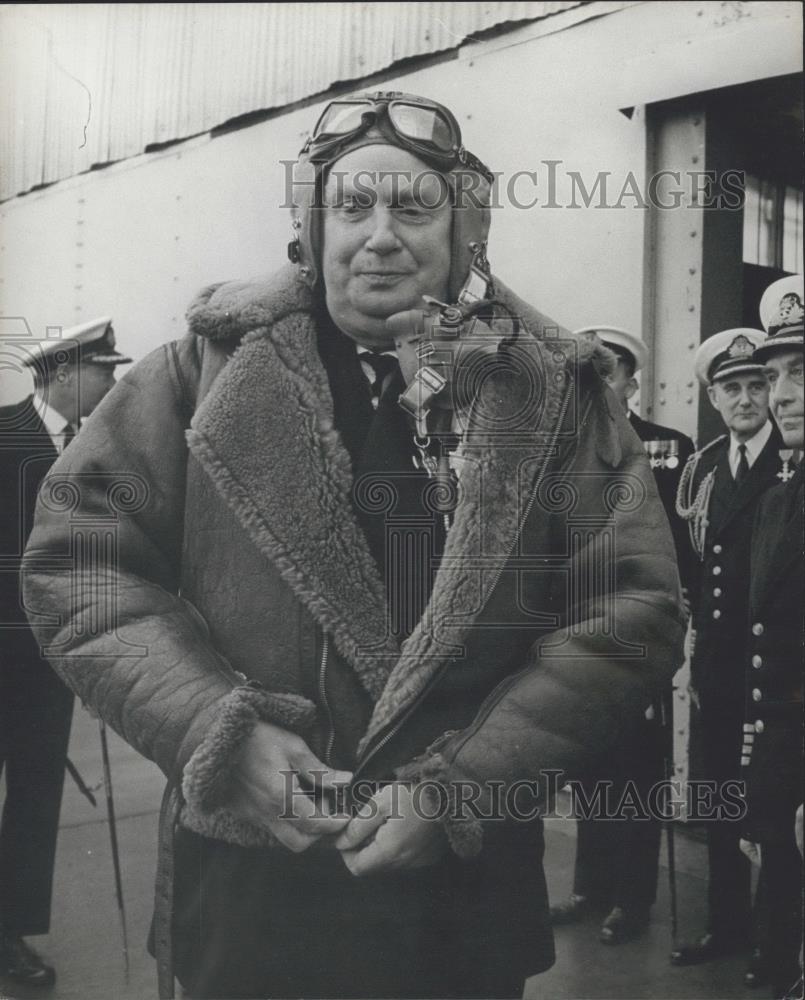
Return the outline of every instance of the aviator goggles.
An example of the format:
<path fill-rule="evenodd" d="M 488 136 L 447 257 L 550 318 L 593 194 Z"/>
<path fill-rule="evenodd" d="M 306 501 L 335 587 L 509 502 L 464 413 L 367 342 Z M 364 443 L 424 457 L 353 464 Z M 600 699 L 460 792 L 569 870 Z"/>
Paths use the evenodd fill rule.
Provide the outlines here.
<path fill-rule="evenodd" d="M 425 162 L 446 173 L 460 164 L 481 174 L 490 184 L 494 183 L 494 174 L 477 158 L 463 147 L 458 123 L 450 111 L 438 103 L 395 92 L 379 92 L 363 97 L 332 101 L 324 110 L 302 151 L 314 163 L 328 163 L 356 138 L 375 127 L 392 143 L 412 152 Z"/>

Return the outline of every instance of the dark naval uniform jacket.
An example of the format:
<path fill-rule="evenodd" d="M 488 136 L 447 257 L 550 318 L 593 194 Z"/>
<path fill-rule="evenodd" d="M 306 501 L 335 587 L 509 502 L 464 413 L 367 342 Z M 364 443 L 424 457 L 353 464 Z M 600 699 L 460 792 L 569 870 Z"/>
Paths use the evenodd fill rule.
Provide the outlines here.
<path fill-rule="evenodd" d="M 707 506 L 703 553 L 698 564 L 699 583 L 692 591 L 693 626 L 696 634 L 691 667 L 692 684 L 699 694 L 703 714 L 734 717 L 743 715 L 743 668 L 745 653 L 745 625 L 748 613 L 749 550 L 752 525 L 759 500 L 764 492 L 778 483 L 783 464 L 780 453 L 783 443 L 778 431 L 774 426 L 770 437 L 741 484 L 736 487 L 729 465 L 729 435 L 719 438 L 700 452 L 688 494 L 695 497 L 707 476 L 712 476 L 712 485 Z"/>
<path fill-rule="evenodd" d="M 780 480 L 782 439 L 775 428 L 740 485 L 735 483 L 729 464 L 729 437 L 724 435 L 693 456 L 683 475 L 681 508 L 690 519 L 691 536 L 698 557 L 699 583 L 691 591 L 695 635 L 690 678 L 700 697 L 699 727 L 702 776 L 710 782 L 740 782 L 741 776 L 740 756 L 744 715 L 744 668 L 746 653 L 746 626 L 749 602 L 750 540 L 755 511 L 763 493 Z M 707 822 L 709 877 L 708 900 L 708 930 L 724 941 L 739 945 L 746 943 L 751 933 L 751 888 L 749 863 L 738 848 L 742 827 L 725 812 L 721 820 Z M 717 792 L 713 806 L 729 810 L 733 807 Z"/>
<path fill-rule="evenodd" d="M 695 450 L 693 441 L 680 431 L 645 420 L 633 411 L 629 411 L 630 422 L 644 446 L 673 535 L 682 585 L 689 589 L 696 576 L 694 557 L 690 545 L 687 527 L 676 511 L 676 501 L 678 485 L 683 468 Z"/>
<path fill-rule="evenodd" d="M 48 932 L 55 851 L 66 755 L 73 708 L 73 694 L 41 656 L 23 608 L 19 577 L 22 555 L 33 524 L 38 487 L 59 455 L 30 396 L 24 402 L 0 408 L 0 557 L 0 770 L 5 769 L 7 793 L 0 838 L 0 921 L 11 934 L 34 935 Z"/>
<path fill-rule="evenodd" d="M 760 501 L 752 537 L 749 629 L 746 663 L 744 749 L 742 760 L 747 802 L 747 830 L 749 839 L 765 844 L 792 839 L 795 811 L 803 799 L 803 608 L 805 604 L 805 565 L 803 558 L 803 470 L 801 462 L 792 480 L 768 491 Z"/>

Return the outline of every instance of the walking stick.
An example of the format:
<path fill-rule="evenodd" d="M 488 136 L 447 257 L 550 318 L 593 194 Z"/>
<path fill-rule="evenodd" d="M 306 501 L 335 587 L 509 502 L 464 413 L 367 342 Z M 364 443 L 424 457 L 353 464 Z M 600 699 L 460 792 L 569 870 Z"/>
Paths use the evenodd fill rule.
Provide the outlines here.
<path fill-rule="evenodd" d="M 103 766 L 104 782 L 110 838 L 114 871 L 116 897 L 121 924 L 126 982 L 129 977 L 129 959 L 125 907 L 123 895 L 119 852 L 117 836 L 113 795 L 106 729 L 103 719 L 99 721 Z"/>
<path fill-rule="evenodd" d="M 77 768 L 69 758 L 65 758 L 65 768 L 73 780 L 82 795 L 86 797 L 93 807 L 97 807 L 97 801 L 93 792 L 86 784 Z"/>
<path fill-rule="evenodd" d="M 672 948 L 676 948 L 678 927 L 678 911 L 675 861 L 674 820 L 667 810 L 662 824 L 665 828 L 667 849 Z M 668 800 L 672 799 L 671 781 L 674 775 L 673 756 L 673 732 L 672 715 L 673 705 L 671 692 L 670 706 L 666 701 L 666 697 L 661 697 L 660 701 L 664 738 L 664 767 Z"/>

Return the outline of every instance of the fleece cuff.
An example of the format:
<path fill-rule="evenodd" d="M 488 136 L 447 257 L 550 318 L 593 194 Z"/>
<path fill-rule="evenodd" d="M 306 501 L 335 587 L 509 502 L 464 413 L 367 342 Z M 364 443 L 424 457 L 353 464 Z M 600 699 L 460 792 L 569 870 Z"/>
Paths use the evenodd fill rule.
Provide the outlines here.
<path fill-rule="evenodd" d="M 316 715 L 315 704 L 301 695 L 269 692 L 257 687 L 247 685 L 233 689 L 223 700 L 219 712 L 208 733 L 196 749 L 184 769 L 182 785 L 184 805 L 180 815 L 180 824 L 201 835 L 247 846 L 264 846 L 275 842 L 267 830 L 233 816 L 224 806 L 229 789 L 232 770 L 243 743 L 253 730 L 258 721 L 268 722 L 298 734 L 304 734 L 313 726 Z"/>
<path fill-rule="evenodd" d="M 428 806 L 439 819 L 442 824 L 451 848 L 456 855 L 463 859 L 471 859 L 479 854 L 483 845 L 483 831 L 480 819 L 472 810 L 469 804 L 456 794 L 458 783 L 451 774 L 450 767 L 441 754 L 436 753 L 429 756 L 420 757 L 395 771 L 396 777 L 403 781 L 411 781 L 423 784 Z"/>

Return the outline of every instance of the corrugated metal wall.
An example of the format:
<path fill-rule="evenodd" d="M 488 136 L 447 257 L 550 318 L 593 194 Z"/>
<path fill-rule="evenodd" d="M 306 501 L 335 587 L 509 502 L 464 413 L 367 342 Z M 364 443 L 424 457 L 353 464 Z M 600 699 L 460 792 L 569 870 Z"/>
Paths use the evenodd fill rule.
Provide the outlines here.
<path fill-rule="evenodd" d="M 407 58 L 456 48 L 474 33 L 510 22 L 536 20 L 579 5 L 581 0 L 533 2 L 461 3 L 317 3 L 53 4 L 8 6 L 0 10 L 0 200 L 144 151 L 147 146 L 199 134 L 244 113 L 284 106 L 324 91 L 337 82 L 365 78 Z"/>

